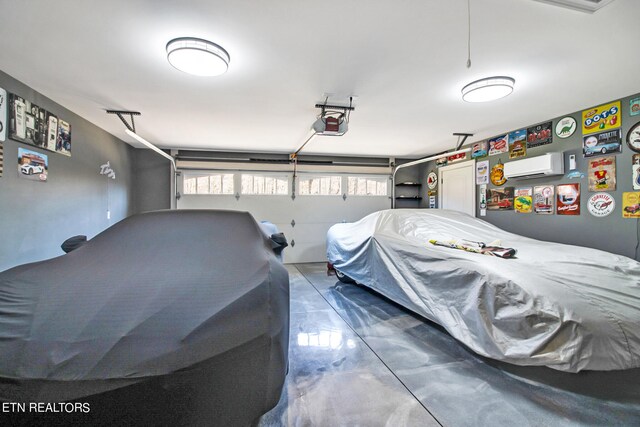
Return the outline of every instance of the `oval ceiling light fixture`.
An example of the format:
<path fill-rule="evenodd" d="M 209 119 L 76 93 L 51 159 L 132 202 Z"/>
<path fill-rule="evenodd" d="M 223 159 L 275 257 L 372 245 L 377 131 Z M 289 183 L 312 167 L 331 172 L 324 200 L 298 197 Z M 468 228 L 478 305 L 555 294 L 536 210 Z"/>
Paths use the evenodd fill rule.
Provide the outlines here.
<path fill-rule="evenodd" d="M 230 57 L 227 51 L 219 45 L 203 39 L 188 37 L 180 37 L 172 40 L 168 42 L 166 47 L 167 53 L 167 58 L 170 64 L 177 69 L 186 73 L 198 76 L 217 76 L 223 74 L 227 71 Z"/>
<path fill-rule="evenodd" d="M 468 84 L 462 88 L 462 97 L 465 102 L 487 102 L 499 99 L 507 96 L 512 93 L 515 82 L 514 78 L 503 76 L 495 76 L 478 80 Z"/>

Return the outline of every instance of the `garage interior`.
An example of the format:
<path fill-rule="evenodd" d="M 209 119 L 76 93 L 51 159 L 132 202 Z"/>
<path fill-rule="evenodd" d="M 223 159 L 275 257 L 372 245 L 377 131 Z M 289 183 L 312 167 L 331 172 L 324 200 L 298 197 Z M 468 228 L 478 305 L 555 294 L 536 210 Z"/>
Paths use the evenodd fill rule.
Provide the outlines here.
<path fill-rule="evenodd" d="M 640 339 L 634 325 L 640 324 L 640 92 L 637 82 L 640 3 L 635 0 L 475 0 L 390 2 L 205 1 L 58 2 L 0 0 L 0 331 L 0 424 L 122 425 L 385 426 L 640 425 Z M 618 325 L 621 339 L 610 347 L 611 365 L 599 351 L 601 330 L 582 332 L 580 305 L 554 300 L 556 294 L 527 299 L 529 289 L 518 281 L 512 262 L 527 262 L 541 277 Z M 449 235 L 424 236 L 392 215 L 407 211 L 430 217 L 449 210 L 468 215 L 470 227 L 481 222 L 497 234 L 479 243 L 454 226 Z M 487 285 L 469 290 L 468 301 L 478 301 L 477 314 L 424 290 L 451 282 L 472 264 L 477 265 L 468 283 L 486 277 Z M 567 347 L 548 337 L 527 363 L 513 337 L 530 329 L 560 336 L 575 321 Z M 360 231 L 331 235 L 388 210 L 394 234 L 377 229 L 356 249 Z M 485 307 L 481 301 L 490 285 L 512 293 Z M 490 248 L 514 249 L 514 260 L 479 255 Z M 392 276 L 407 293 L 398 298 L 383 290 Z M 551 266 L 544 254 L 546 245 L 568 257 Z M 492 317 L 492 322 L 466 330 L 467 317 Z M 195 63 L 179 55 L 196 51 L 212 62 Z M 506 312 L 507 339 L 492 329 Z M 246 224 L 245 211 L 257 222 L 246 231 L 222 224 Z M 483 332 L 492 337 L 484 354 L 475 346 Z M 450 273 L 439 270 L 440 254 L 453 262 Z M 474 97 L 486 89 L 497 91 L 489 102 Z M 54 402 L 73 402 L 59 412 L 47 409 Z M 215 364 L 218 378 L 199 375 Z M 511 312 L 499 310 L 505 300 L 515 305 Z M 218 210 L 237 213 L 233 221 Z M 548 363 L 553 352 L 563 361 Z M 17 402 L 44 404 L 22 408 Z M 517 282 L 522 295 L 508 287 Z"/>

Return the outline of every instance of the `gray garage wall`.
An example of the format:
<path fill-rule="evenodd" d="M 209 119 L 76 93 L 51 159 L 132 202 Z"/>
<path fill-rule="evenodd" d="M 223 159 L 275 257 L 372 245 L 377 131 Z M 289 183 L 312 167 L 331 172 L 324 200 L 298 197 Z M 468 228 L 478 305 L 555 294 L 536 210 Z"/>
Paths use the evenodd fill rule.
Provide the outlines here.
<path fill-rule="evenodd" d="M 132 148 L 120 140 L 4 73 L 0 71 L 0 86 L 9 92 L 17 94 L 44 108 L 70 123 L 72 127 L 72 156 L 68 157 L 8 139 L 2 144 L 4 149 L 4 172 L 0 180 L 0 271 L 23 263 L 36 261 L 63 254 L 59 246 L 67 237 L 83 233 L 90 238 L 109 226 L 133 213 L 134 207 L 132 185 L 134 156 Z M 47 182 L 35 182 L 19 177 L 17 166 L 18 146 L 47 154 L 49 159 L 49 174 Z M 109 161 L 116 174 L 116 180 L 109 180 L 104 176 L 99 175 L 100 165 Z M 107 206 L 111 212 L 111 219 L 107 219 Z"/>
<path fill-rule="evenodd" d="M 639 220 L 622 218 L 622 193 L 632 191 L 632 156 L 634 152 L 626 144 L 626 136 L 631 126 L 640 121 L 640 115 L 630 117 L 629 104 L 630 99 L 640 96 L 636 94 L 621 99 L 623 142 L 622 152 L 616 155 L 616 172 L 617 186 L 615 192 L 608 192 L 614 197 L 616 204 L 615 212 L 604 218 L 596 218 L 589 214 L 587 208 L 587 200 L 593 193 L 588 190 L 587 170 L 588 166 L 582 152 L 581 112 L 593 106 L 585 106 L 579 111 L 569 113 L 552 120 L 554 128 L 559 119 L 568 115 L 573 117 L 578 122 L 578 129 L 570 138 L 560 139 L 554 135 L 553 143 L 527 150 L 527 158 L 554 151 L 563 151 L 565 156 L 565 171 L 569 170 L 569 154 L 576 154 L 577 168 L 586 175 L 584 179 L 567 179 L 563 176 L 523 180 L 510 180 L 503 186 L 524 187 L 531 187 L 544 184 L 552 184 L 579 183 L 581 192 L 581 214 L 577 216 L 517 214 L 513 211 L 487 211 L 487 217 L 480 217 L 478 206 L 476 216 L 505 230 L 538 239 L 595 248 L 635 258 Z M 500 160 L 505 163 L 509 162 L 508 153 L 497 156 L 492 156 L 479 160 L 489 160 L 491 168 Z M 425 182 L 428 171 L 437 169 L 432 162 L 420 168 L 421 179 Z M 617 99 L 604 99 L 598 105 L 609 103 Z M 505 134 L 516 129 L 505 129 Z M 491 183 L 487 188 L 496 188 Z M 536 125 L 531 123 L 524 126 Z M 426 181 L 422 186 L 426 188 Z"/>
<path fill-rule="evenodd" d="M 134 155 L 133 187 L 135 202 L 134 209 L 136 213 L 165 209 L 169 209 L 171 201 L 171 168 L 170 163 L 167 159 L 148 149 L 133 149 Z"/>

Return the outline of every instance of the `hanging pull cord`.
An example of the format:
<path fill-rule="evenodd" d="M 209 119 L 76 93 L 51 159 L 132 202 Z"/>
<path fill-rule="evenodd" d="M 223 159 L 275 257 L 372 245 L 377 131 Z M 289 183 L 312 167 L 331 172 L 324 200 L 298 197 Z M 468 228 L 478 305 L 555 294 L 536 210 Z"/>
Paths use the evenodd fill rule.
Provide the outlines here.
<path fill-rule="evenodd" d="M 470 1 L 472 0 L 468 0 L 468 51 L 467 68 L 471 68 L 471 14 Z"/>

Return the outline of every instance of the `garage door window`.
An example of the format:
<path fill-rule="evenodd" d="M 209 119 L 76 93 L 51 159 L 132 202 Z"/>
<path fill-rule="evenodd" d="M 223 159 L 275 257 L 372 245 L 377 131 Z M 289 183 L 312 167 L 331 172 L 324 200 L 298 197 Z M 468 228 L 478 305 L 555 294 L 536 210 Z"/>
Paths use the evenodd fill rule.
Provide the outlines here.
<path fill-rule="evenodd" d="M 388 184 L 389 180 L 387 176 L 371 177 L 366 177 L 350 176 L 347 178 L 348 186 L 348 195 L 359 196 L 388 196 Z"/>
<path fill-rule="evenodd" d="M 219 174 L 211 174 L 185 175 L 184 179 L 183 190 L 184 194 L 189 195 L 196 194 L 219 195 L 230 195 L 234 193 L 233 174 L 217 173 Z"/>
<path fill-rule="evenodd" d="M 306 176 L 299 178 L 298 185 L 299 189 L 298 194 L 302 196 L 306 196 L 325 195 L 329 196 L 334 195 L 342 195 L 342 176 Z"/>
<path fill-rule="evenodd" d="M 247 195 L 288 195 L 288 176 L 277 176 L 257 174 L 241 174 L 241 193 Z"/>

